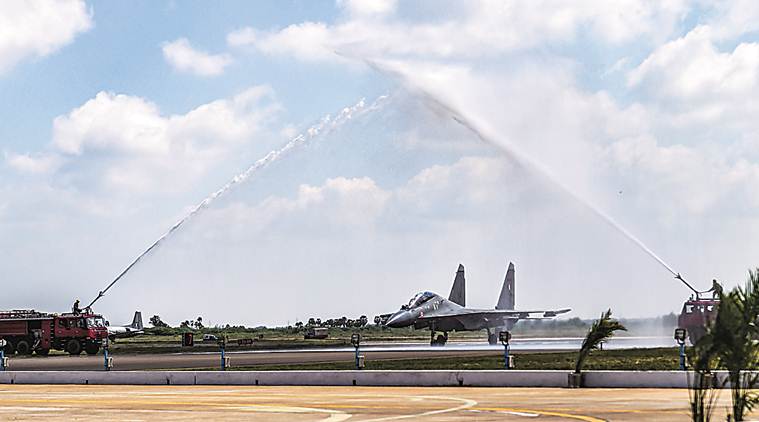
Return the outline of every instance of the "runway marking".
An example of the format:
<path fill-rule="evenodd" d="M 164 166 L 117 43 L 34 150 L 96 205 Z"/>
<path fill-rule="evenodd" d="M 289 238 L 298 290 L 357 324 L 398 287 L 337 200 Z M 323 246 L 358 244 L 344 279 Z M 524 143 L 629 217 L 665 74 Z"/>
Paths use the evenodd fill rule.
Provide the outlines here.
<path fill-rule="evenodd" d="M 436 400 L 446 400 L 463 402 L 463 404 L 461 405 L 449 408 L 424 412 L 416 414 L 403 415 L 386 417 L 366 420 L 366 422 L 374 422 L 394 420 L 407 419 L 441 414 L 455 412 L 461 410 L 470 408 L 477 405 L 477 401 L 463 398 L 451 397 L 425 396 L 411 396 L 410 399 L 419 398 L 424 401 L 429 399 Z"/>
<path fill-rule="evenodd" d="M 503 413 L 505 413 L 510 415 L 526 417 L 539 417 L 540 415 L 541 414 L 533 413 L 519 412 L 511 411 L 507 411 Z"/>
<path fill-rule="evenodd" d="M 597 418 L 590 416 L 557 412 L 540 410 L 528 409 L 504 408 L 477 408 L 477 410 L 493 411 L 509 413 L 517 412 L 520 413 L 530 413 L 547 416 L 552 416 L 565 418 L 584 421 L 587 422 L 607 422 L 603 419 Z"/>
<path fill-rule="evenodd" d="M 65 408 L 55 407 L 39 407 L 17 406 L 0 406 L 0 412 L 5 412 L 14 411 L 12 412 L 21 411 L 47 412 L 60 411 L 66 410 Z"/>
<path fill-rule="evenodd" d="M 327 422 L 338 422 L 346 420 L 352 417 L 351 414 L 336 410 L 316 408 L 310 408 L 293 406 L 261 405 L 249 405 L 251 406 L 229 407 L 229 409 L 235 409 L 245 411 L 261 412 L 280 413 L 303 413 L 307 414 L 316 413 L 326 413 L 330 415 L 320 421 Z"/>

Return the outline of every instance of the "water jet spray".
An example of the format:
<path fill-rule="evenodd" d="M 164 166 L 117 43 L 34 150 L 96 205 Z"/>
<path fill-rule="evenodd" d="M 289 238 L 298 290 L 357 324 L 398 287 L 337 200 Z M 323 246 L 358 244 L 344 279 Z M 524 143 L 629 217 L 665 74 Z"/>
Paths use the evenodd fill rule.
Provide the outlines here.
<path fill-rule="evenodd" d="M 199 203 L 184 217 L 177 222 L 166 232 L 162 235 L 134 260 L 90 302 L 87 308 L 91 308 L 95 302 L 99 300 L 112 287 L 121 279 L 140 261 L 182 226 L 186 222 L 206 208 L 217 199 L 228 192 L 237 185 L 246 181 L 255 173 L 267 167 L 293 150 L 309 142 L 316 137 L 325 135 L 337 129 L 350 120 L 379 108 L 384 104 L 388 96 L 381 96 L 367 107 L 363 99 L 351 107 L 345 107 L 333 119 L 329 114 L 302 133 L 292 139 L 281 148 L 270 152 L 262 158 L 257 161 L 244 171 L 236 176 L 226 184 Z"/>
<path fill-rule="evenodd" d="M 680 273 L 676 271 L 639 239 L 611 217 L 591 202 L 564 184 L 550 172 L 529 156 L 522 153 L 508 143 L 496 142 L 492 136 L 488 136 L 485 131 L 453 106 L 430 92 L 410 81 L 406 75 L 400 72 L 374 60 L 363 58 L 352 57 L 343 53 L 337 53 L 341 56 L 360 60 L 380 73 L 400 81 L 402 86 L 406 87 L 407 91 L 421 99 L 427 105 L 446 111 L 450 118 L 473 133 L 478 139 L 487 144 L 495 147 L 514 159 L 522 165 L 560 188 L 565 193 L 584 206 L 652 258 L 695 293 L 700 293 L 688 283 Z"/>

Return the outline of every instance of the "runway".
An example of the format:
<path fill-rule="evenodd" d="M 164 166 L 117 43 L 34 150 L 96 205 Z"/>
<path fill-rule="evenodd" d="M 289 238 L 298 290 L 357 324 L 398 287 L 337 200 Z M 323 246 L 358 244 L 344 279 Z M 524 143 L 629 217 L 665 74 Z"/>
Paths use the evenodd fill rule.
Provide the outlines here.
<path fill-rule="evenodd" d="M 503 353 L 503 346 L 493 346 L 481 343 L 452 343 L 442 347 L 419 343 L 370 343 L 361 348 L 361 353 L 369 360 L 495 355 Z M 354 349 L 349 347 L 285 350 L 261 350 L 234 352 L 228 352 L 233 366 L 278 365 L 300 363 L 333 362 L 348 362 L 354 360 Z M 187 369 L 210 368 L 219 366 L 219 352 L 189 353 L 141 354 L 114 354 L 114 370 L 125 371 L 144 369 Z M 84 355 L 77 356 L 59 355 L 44 357 L 12 357 L 10 365 L 13 371 L 74 371 L 101 370 L 103 366 L 103 355 L 90 356 Z M 575 350 L 577 339 L 527 339 L 514 342 L 511 349 L 513 353 L 530 352 Z M 620 339 L 614 344 L 610 344 L 608 348 L 655 347 L 667 342 L 660 337 Z"/>
<path fill-rule="evenodd" d="M 369 343 L 360 350 L 367 360 L 496 355 L 503 353 L 503 347 L 499 345 L 493 346 L 483 343 L 450 343 L 444 347 L 418 343 Z M 332 362 L 348 362 L 354 359 L 354 348 L 339 347 L 341 348 L 320 348 L 289 350 L 264 350 L 228 352 L 233 366 L 275 365 L 286 364 Z M 114 370 L 168 369 L 187 369 L 210 368 L 220 366 L 219 352 L 207 352 L 195 353 L 182 353 L 152 354 L 114 354 Z M 13 371 L 43 370 L 101 370 L 103 365 L 103 355 L 90 356 L 84 355 L 77 356 L 60 355 L 44 357 L 12 357 L 10 364 Z M 515 341 L 511 349 L 513 353 L 528 352 L 576 350 L 579 346 L 578 339 L 527 339 Z M 617 339 L 606 348 L 656 347 L 670 346 L 667 339 L 655 337 Z"/>
<path fill-rule="evenodd" d="M 181 354 L 139 354 L 114 356 L 114 370 L 165 369 L 190 369 L 219 367 L 220 363 L 220 353 L 183 353 Z M 233 366 L 274 365 L 283 364 L 352 361 L 354 357 L 354 350 L 344 350 L 337 351 L 273 351 L 239 352 L 229 354 Z M 44 370 L 103 370 L 103 355 L 92 356 L 82 355 L 79 356 L 17 357 L 10 362 L 10 368 L 15 371 Z M 451 356 L 471 356 L 493 354 L 493 351 L 473 351 L 463 352 L 438 350 L 430 352 L 362 352 L 368 360 Z"/>
<path fill-rule="evenodd" d="M 327 387 L 137 386 L 93 386 L 71 385 L 61 386 L 5 385 L 0 387 L 0 420 L 41 420 L 50 418 L 70 420 L 147 421 L 159 419 L 169 421 L 204 420 L 331 421 L 371 421 L 414 420 L 457 421 L 465 418 L 480 421 L 524 421 L 538 418 L 545 421 L 575 421 L 598 422 L 607 420 L 622 421 L 654 420 L 661 421 L 688 421 L 688 391 L 673 389 L 583 389 L 467 388 Z M 729 400 L 729 394 L 723 394 L 714 416 L 714 420 L 724 420 L 724 412 Z"/>

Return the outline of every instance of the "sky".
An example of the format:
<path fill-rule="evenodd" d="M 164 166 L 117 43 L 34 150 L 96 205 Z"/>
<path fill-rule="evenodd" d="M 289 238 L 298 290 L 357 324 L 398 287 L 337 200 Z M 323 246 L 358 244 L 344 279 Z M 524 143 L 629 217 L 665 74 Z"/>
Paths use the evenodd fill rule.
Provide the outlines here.
<path fill-rule="evenodd" d="M 299 138 L 295 146 L 209 203 L 135 266 L 94 307 L 114 322 L 129 322 L 135 308 L 173 323 L 201 316 L 210 324 L 285 325 L 312 317 L 371 316 L 393 311 L 419 291 L 431 290 L 447 296 L 459 262 L 466 266 L 469 306 L 494 307 L 509 261 L 516 264 L 517 308 L 573 308 L 568 317 L 592 318 L 609 307 L 621 317 L 645 317 L 677 312 L 690 292 L 664 267 L 668 266 L 705 291 L 715 277 L 731 288 L 744 280 L 759 262 L 759 123 L 759 4 L 754 1 L 439 1 L 153 1 L 117 2 L 10 0 L 0 6 L 0 309 L 32 308 L 62 312 L 77 298 L 86 303 L 159 237 L 204 199 L 262 158 Z M 661 264 L 622 233 L 631 233 L 665 263 Z"/>

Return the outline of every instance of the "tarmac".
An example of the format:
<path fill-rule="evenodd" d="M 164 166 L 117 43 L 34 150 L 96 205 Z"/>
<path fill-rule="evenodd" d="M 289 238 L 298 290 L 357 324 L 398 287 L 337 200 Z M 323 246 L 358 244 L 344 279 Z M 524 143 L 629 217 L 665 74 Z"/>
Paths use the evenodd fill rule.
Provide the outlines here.
<path fill-rule="evenodd" d="M 689 421 L 687 389 L 607 389 L 511 388 L 329 387 L 160 386 L 2 385 L 0 390 L 0 420 L 36 421 L 45 419 L 70 420 L 146 421 L 157 420 L 203 420 L 332 421 L 373 421 L 408 420 L 453 421 L 467 419 L 482 421 L 518 421 L 536 419 L 543 421 L 577 420 L 590 422 L 655 420 L 660 421 Z M 729 397 L 728 392 L 723 392 L 713 419 L 723 420 Z"/>

